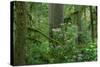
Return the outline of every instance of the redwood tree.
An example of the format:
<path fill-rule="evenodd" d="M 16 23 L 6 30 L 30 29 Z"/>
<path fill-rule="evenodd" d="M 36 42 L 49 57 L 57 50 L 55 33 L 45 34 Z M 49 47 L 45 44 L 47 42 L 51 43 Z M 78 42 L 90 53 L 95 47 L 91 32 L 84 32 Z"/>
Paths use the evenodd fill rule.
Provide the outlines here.
<path fill-rule="evenodd" d="M 65 22 L 64 21 L 64 13 L 63 15 L 64 11 L 63 13 L 64 8 L 63 10 L 63 4 L 49 4 L 48 8 L 49 10 L 48 9 L 49 21 L 49 34 L 50 38 L 55 38 L 55 41 L 59 35 L 59 33 L 57 37 L 56 37 L 52 34 L 62 31 L 60 30 L 61 26 L 61 23 Z M 54 43 L 53 44 L 55 47 Z"/>

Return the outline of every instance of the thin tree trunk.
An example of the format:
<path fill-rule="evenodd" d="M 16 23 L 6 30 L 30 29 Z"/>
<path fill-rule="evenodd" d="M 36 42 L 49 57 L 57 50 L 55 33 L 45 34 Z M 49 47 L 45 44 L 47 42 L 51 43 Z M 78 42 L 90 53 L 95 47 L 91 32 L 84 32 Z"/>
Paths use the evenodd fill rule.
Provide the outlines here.
<path fill-rule="evenodd" d="M 95 22 L 96 20 L 95 31 L 96 29 L 95 36 L 97 39 L 97 19 L 98 21 L 97 16 L 97 5 L 96 7 L 96 11 L 95 9 L 96 13 L 95 17 L 96 16 Z"/>
<path fill-rule="evenodd" d="M 93 17 L 92 13 L 93 15 L 92 10 L 92 6 L 90 6 L 90 13 L 91 25 L 91 32 L 92 42 L 94 42 L 94 37 L 95 39 L 94 33 L 94 28 L 93 21 Z"/>
<path fill-rule="evenodd" d="M 82 42 L 81 37 L 82 28 L 82 26 L 81 22 L 82 24 L 81 19 L 81 7 L 79 6 L 75 6 L 75 12 L 76 10 L 75 18 L 76 16 L 75 21 L 77 25 L 77 34 L 78 32 L 77 37 L 77 43 L 79 46 Z"/>
<path fill-rule="evenodd" d="M 78 32 L 78 44 L 81 44 L 82 40 L 81 41 L 82 38 L 81 37 L 82 33 L 81 35 L 82 30 L 81 19 L 81 12 L 79 10 L 77 17 L 78 17 L 77 20 Z"/>

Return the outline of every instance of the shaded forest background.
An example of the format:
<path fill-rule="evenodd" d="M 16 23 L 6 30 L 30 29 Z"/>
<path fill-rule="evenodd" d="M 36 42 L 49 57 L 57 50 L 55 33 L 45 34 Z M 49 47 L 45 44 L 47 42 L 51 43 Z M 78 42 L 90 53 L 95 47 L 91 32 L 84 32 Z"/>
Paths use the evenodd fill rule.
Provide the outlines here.
<path fill-rule="evenodd" d="M 13 46 L 13 50 L 12 60 L 13 58 L 12 64 L 15 65 L 38 64 L 42 64 L 63 63 L 75 62 L 92 61 L 96 61 L 97 59 L 97 8 L 96 6 L 82 5 L 75 5 L 57 4 L 38 3 L 32 2 L 20 2 L 16 1 L 11 3 L 12 7 L 12 12 L 13 18 L 12 16 L 13 22 L 13 44 L 10 46 Z"/>

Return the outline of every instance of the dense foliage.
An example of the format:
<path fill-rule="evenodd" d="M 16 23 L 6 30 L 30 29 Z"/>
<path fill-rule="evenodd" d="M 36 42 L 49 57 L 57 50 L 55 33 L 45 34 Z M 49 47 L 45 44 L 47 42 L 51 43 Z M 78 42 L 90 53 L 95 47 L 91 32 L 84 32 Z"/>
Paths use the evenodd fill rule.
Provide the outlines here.
<path fill-rule="evenodd" d="M 64 5 L 64 23 L 61 23 L 59 28 L 53 29 L 52 30 L 53 34 L 53 38 L 52 39 L 49 35 L 50 29 L 49 29 L 50 27 L 48 19 L 48 4 L 44 3 L 26 3 L 27 13 L 26 13 L 28 21 L 26 25 L 27 29 L 26 38 L 26 46 L 22 46 L 25 47 L 26 53 L 25 51 L 26 58 L 25 60 L 26 64 L 40 64 L 57 63 L 75 62 L 90 61 L 96 61 L 97 59 L 97 42 L 96 44 L 97 37 L 97 33 L 96 29 L 97 25 L 96 12 L 96 6 L 88 6 L 78 5 L 78 8 L 77 5 Z M 14 12 L 14 19 L 16 19 L 16 5 L 15 3 Z M 16 20 L 14 22 L 14 32 L 16 29 Z M 14 33 L 14 37 L 17 35 L 15 31 Z M 81 35 L 80 36 L 79 40 L 77 40 L 79 35 Z M 79 19 L 82 21 L 78 21 L 75 19 Z M 81 30 L 79 32 L 79 26 L 80 26 Z M 79 22 L 80 25 L 78 25 L 77 21 L 78 23 Z M 91 20 L 91 15 L 92 17 L 92 21 Z M 91 23 L 93 21 L 93 22 L 92 26 Z M 20 51 L 22 50 L 20 49 L 19 49 Z M 92 14 L 91 12 L 92 10 Z M 17 38 L 13 38 L 15 39 Z M 80 14 L 77 14 L 78 13 Z"/>

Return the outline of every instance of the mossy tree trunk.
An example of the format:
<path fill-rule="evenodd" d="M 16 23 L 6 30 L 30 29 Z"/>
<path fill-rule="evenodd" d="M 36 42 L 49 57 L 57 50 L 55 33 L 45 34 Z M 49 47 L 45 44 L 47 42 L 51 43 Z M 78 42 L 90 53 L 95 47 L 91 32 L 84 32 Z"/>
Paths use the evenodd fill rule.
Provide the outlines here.
<path fill-rule="evenodd" d="M 82 38 L 81 37 L 82 33 L 81 35 L 82 30 L 82 26 L 81 17 L 81 7 L 79 6 L 75 6 L 75 22 L 77 26 L 77 39 L 76 40 L 78 45 L 80 45 L 82 42 Z"/>
<path fill-rule="evenodd" d="M 14 48 L 14 54 L 13 52 L 14 55 L 13 62 L 14 60 L 13 64 L 16 65 L 24 65 L 25 63 L 25 57 L 26 59 L 25 55 L 26 51 L 25 53 L 26 41 L 26 28 L 27 18 L 27 14 L 26 3 L 24 2 L 14 2 L 15 8 L 14 6 L 15 10 L 15 15 L 14 13 L 15 17 L 14 19 L 15 19 L 16 30 L 15 31 L 15 39 L 14 37 L 15 41 L 15 44 L 12 45 L 14 45 L 13 50 Z"/>
<path fill-rule="evenodd" d="M 93 21 L 94 23 L 93 16 L 93 11 L 91 5 L 90 7 L 90 16 L 91 28 L 91 34 L 92 42 L 94 42 L 95 35 L 93 34 L 95 34 L 94 31 L 94 25 Z"/>

